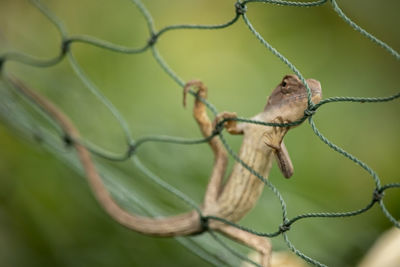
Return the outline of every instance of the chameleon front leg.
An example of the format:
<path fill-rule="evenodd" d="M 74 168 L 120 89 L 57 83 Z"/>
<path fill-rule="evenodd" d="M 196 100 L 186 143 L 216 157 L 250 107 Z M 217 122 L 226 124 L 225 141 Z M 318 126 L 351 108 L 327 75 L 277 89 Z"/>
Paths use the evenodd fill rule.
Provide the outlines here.
<path fill-rule="evenodd" d="M 271 258 L 272 248 L 270 241 L 268 239 L 251 233 L 234 227 L 229 225 L 220 226 L 220 223 L 215 230 L 221 233 L 229 238 L 239 242 L 257 251 L 260 255 L 261 260 L 259 264 L 264 267 L 269 267 Z"/>
<path fill-rule="evenodd" d="M 285 178 L 289 178 L 293 175 L 294 169 L 293 165 L 290 158 L 289 154 L 285 145 L 283 141 L 282 141 L 279 149 L 275 151 L 275 155 L 278 166 Z"/>
<path fill-rule="evenodd" d="M 290 127 L 284 127 L 274 126 L 272 131 L 267 132 L 264 136 L 264 140 L 265 144 L 274 149 L 276 159 L 279 167 L 284 177 L 289 178 L 293 175 L 294 169 L 289 154 L 283 141 L 283 139 Z M 288 121 L 284 121 L 281 117 L 278 117 L 271 122 L 276 123 L 288 123 Z"/>
<path fill-rule="evenodd" d="M 204 209 L 206 210 L 210 207 L 216 206 L 215 204 L 222 187 L 222 181 L 225 174 L 226 169 L 228 161 L 227 153 L 222 144 L 220 140 L 216 136 L 208 141 L 209 144 L 214 154 L 214 165 L 206 191 L 204 201 Z M 183 100 L 184 106 L 186 103 L 186 96 L 190 88 L 194 87 L 197 88 L 197 96 L 195 100 L 193 111 L 194 118 L 198 124 L 203 136 L 208 137 L 212 135 L 214 129 L 210 119 L 207 114 L 205 104 L 199 98 L 207 99 L 207 87 L 200 81 L 196 80 L 192 80 L 187 83 L 184 88 L 184 96 Z"/>

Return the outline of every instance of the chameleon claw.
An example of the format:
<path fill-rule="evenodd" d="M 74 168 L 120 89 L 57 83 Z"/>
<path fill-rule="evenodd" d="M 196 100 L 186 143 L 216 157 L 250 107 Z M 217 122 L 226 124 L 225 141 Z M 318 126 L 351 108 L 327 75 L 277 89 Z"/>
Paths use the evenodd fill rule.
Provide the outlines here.
<path fill-rule="evenodd" d="M 206 98 L 207 96 L 207 88 L 201 81 L 197 80 L 192 80 L 188 82 L 187 82 L 184 87 L 183 90 L 183 106 L 186 107 L 186 103 L 187 95 L 191 88 L 192 87 L 196 87 L 198 88 L 197 95 L 203 98 Z"/>
<path fill-rule="evenodd" d="M 215 129 L 218 123 L 223 120 L 226 119 L 232 119 L 237 118 L 237 114 L 234 112 L 228 112 L 224 111 L 226 112 L 219 113 L 215 118 L 212 124 L 212 127 Z M 224 128 L 226 128 L 229 133 L 233 134 L 237 134 L 241 133 L 241 131 L 237 129 L 237 122 L 233 120 L 229 120 L 229 121 L 224 122 Z"/>
<path fill-rule="evenodd" d="M 289 129 L 291 127 L 285 127 L 273 126 L 273 130 L 270 132 L 266 132 L 264 135 L 265 138 L 264 143 L 270 147 L 276 150 L 280 149 L 283 138 Z M 272 121 L 274 123 L 288 123 L 289 121 L 283 119 L 283 118 L 279 116 Z"/>

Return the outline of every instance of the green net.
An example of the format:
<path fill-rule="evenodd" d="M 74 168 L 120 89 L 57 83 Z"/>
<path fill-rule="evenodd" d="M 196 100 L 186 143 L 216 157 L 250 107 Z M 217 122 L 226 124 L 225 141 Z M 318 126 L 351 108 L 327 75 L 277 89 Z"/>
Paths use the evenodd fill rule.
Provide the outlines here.
<path fill-rule="evenodd" d="M 276 5 L 300 7 L 315 7 L 330 4 L 332 9 L 348 24 L 357 31 L 384 49 L 398 61 L 400 56 L 395 50 L 359 26 L 346 16 L 334 0 L 325 0 L 309 2 L 298 2 L 271 0 L 237 1 L 233 7 L 234 17 L 225 23 L 214 25 L 170 25 L 156 31 L 151 15 L 140 0 L 131 0 L 141 13 L 147 24 L 149 35 L 148 39 L 142 47 L 134 48 L 126 47 L 85 35 L 69 35 L 62 22 L 45 6 L 39 0 L 31 0 L 32 4 L 55 26 L 61 37 L 59 53 L 51 59 L 42 59 L 18 52 L 3 53 L 0 57 L 0 65 L 2 73 L 0 96 L 0 113 L 5 121 L 21 133 L 31 135 L 57 157 L 78 171 L 82 171 L 75 153 L 62 144 L 66 141 L 83 143 L 97 158 L 96 163 L 101 175 L 113 197 L 128 210 L 151 216 L 164 214 L 164 207 L 153 204 L 150 197 L 137 190 L 129 191 L 130 186 L 126 181 L 130 179 L 126 173 L 103 163 L 103 161 L 130 162 L 148 179 L 161 188 L 169 192 L 190 207 L 195 209 L 200 213 L 202 220 L 216 220 L 260 236 L 270 237 L 283 236 L 288 248 L 306 261 L 318 266 L 326 265 L 303 253 L 294 246 L 286 233 L 295 229 L 296 222 L 309 218 L 328 218 L 349 217 L 359 215 L 378 205 L 384 214 L 396 227 L 400 228 L 399 222 L 390 214 L 383 201 L 386 190 L 400 187 L 400 183 L 381 184 L 381 180 L 375 171 L 361 160 L 330 141 L 317 129 L 313 117 L 320 107 L 330 103 L 345 102 L 374 103 L 392 101 L 400 97 L 400 92 L 391 96 L 371 98 L 361 97 L 333 97 L 324 99 L 318 104 L 312 103 L 310 90 L 300 70 L 275 48 L 269 44 L 255 28 L 247 15 L 247 8 L 255 2 Z M 240 117 L 234 120 L 241 122 L 283 127 L 297 125 L 304 121 L 308 122 L 316 136 L 329 147 L 355 163 L 370 175 L 375 185 L 371 192 L 371 200 L 365 206 L 355 210 L 342 212 L 305 213 L 289 218 L 285 199 L 274 184 L 256 172 L 241 159 L 231 147 L 220 129 L 226 119 L 218 124 L 212 136 L 199 139 L 157 135 L 134 139 L 128 123 L 112 103 L 96 86 L 88 77 L 78 63 L 72 52 L 73 45 L 80 43 L 123 54 L 140 54 L 150 50 L 157 63 L 178 86 L 183 87 L 185 82 L 167 63 L 160 54 L 157 47 L 161 36 L 180 30 L 217 30 L 232 26 L 241 20 L 261 44 L 298 76 L 306 86 L 308 94 L 308 108 L 301 120 L 288 124 L 265 123 Z M 197 203 L 186 194 L 165 182 L 142 163 L 137 155 L 139 147 L 158 142 L 185 145 L 193 145 L 205 143 L 211 138 L 219 138 L 233 159 L 241 164 L 266 184 L 267 188 L 273 192 L 281 207 L 281 222 L 273 232 L 260 232 L 214 216 L 203 216 Z M 125 135 L 125 153 L 115 154 L 86 140 L 70 140 L 48 114 L 34 103 L 13 93 L 13 84 L 9 83 L 6 67 L 8 62 L 17 62 L 37 68 L 47 68 L 60 64 L 66 58 L 76 75 L 99 101 L 105 106 L 118 122 Z M 215 266 L 228 265 L 237 265 L 237 260 L 229 256 L 231 254 L 258 267 L 258 265 L 232 248 L 213 232 L 209 231 L 201 237 L 178 237 L 177 240 L 191 251 Z M 202 99 L 212 114 L 217 115 L 218 109 L 207 100 Z M 214 253 L 222 247 L 226 250 L 226 254 Z M 52 125 L 53 129 L 40 126 L 45 122 Z M 190 95 L 197 96 L 191 90 Z"/>

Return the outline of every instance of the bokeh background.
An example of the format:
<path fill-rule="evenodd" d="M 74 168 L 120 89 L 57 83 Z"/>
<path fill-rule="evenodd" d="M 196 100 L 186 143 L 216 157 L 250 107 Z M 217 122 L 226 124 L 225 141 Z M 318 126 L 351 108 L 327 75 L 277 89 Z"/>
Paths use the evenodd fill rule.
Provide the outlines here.
<path fill-rule="evenodd" d="M 3 119 L 0 124 L 0 266 L 209 266 L 173 239 L 147 237 L 127 230 L 111 220 L 96 203 L 84 178 L 42 147 L 14 130 Z M 283 7 L 257 3 L 249 5 L 247 15 L 261 35 L 297 66 L 306 78 L 317 78 L 322 83 L 324 96 L 387 96 L 398 92 L 399 62 L 385 51 L 356 32 L 337 16 L 330 4 L 313 8 Z M 157 47 L 164 58 L 176 73 L 186 81 L 196 77 L 209 86 L 209 100 L 220 110 L 236 111 L 240 116 L 251 117 L 262 109 L 268 95 L 289 69 L 261 45 L 240 19 L 236 24 L 226 29 L 209 31 L 191 30 L 172 31 L 160 37 Z M 128 122 L 134 137 L 158 134 L 198 138 L 199 132 L 191 116 L 190 108 L 183 109 L 181 88 L 163 72 L 149 51 L 136 55 L 119 54 L 84 44 L 72 44 L 72 50 L 82 68 L 101 91 L 118 109 Z M 286 143 L 295 166 L 295 176 L 286 181 L 275 165 L 269 177 L 282 193 L 286 201 L 290 218 L 305 212 L 327 212 L 355 210 L 369 203 L 374 186 L 372 178 L 361 168 L 330 149 L 315 136 L 308 123 L 288 133 Z M 365 162 L 377 172 L 383 183 L 399 182 L 399 100 L 387 103 L 375 104 L 357 104 L 341 103 L 324 105 L 314 117 L 318 128 L 329 139 Z M 110 113 L 84 86 L 65 59 L 60 63 L 50 68 L 36 68 L 13 62 L 6 63 L 6 71 L 13 74 L 48 97 L 67 113 L 79 128 L 85 139 L 117 153 L 125 152 L 125 139 L 120 126 Z M 308 255 L 331 266 L 354 266 L 383 231 L 392 226 L 377 206 L 364 214 L 347 219 L 307 219 L 294 224 L 288 235 L 296 247 Z M 133 4 L 126 0 L 79 0 L 61 1 L 42 1 L 64 24 L 70 34 L 85 34 L 127 46 L 138 47 L 144 45 L 148 37 L 146 22 Z M 0 0 L 0 52 L 20 51 L 42 58 L 50 58 L 59 52 L 60 37 L 56 29 L 28 0 Z M 155 173 L 200 203 L 212 165 L 212 155 L 207 145 L 183 146 L 156 143 L 143 146 L 139 151 L 140 158 Z M 170 24 L 216 24 L 228 21 L 234 14 L 234 0 L 188 0 L 143 0 L 159 29 Z M 400 4 L 397 0 L 380 1 L 337 1 L 347 15 L 366 29 L 389 44 L 396 50 L 400 50 L 400 38 L 398 12 Z M 153 185 L 129 162 L 111 164 L 102 161 L 125 174 L 127 186 L 143 194 L 143 199 L 156 205 L 166 214 L 174 214 L 188 209 L 176 199 Z M 266 189 L 258 205 L 241 223 L 259 231 L 274 232 L 281 221 L 280 205 L 271 192 Z M 399 190 L 387 190 L 385 203 L 395 218 L 400 218 Z M 280 236 L 272 240 L 275 250 L 288 250 Z M 242 137 L 228 137 L 230 143 L 237 151 Z M 39 121 L 43 127 L 50 128 L 46 121 Z"/>

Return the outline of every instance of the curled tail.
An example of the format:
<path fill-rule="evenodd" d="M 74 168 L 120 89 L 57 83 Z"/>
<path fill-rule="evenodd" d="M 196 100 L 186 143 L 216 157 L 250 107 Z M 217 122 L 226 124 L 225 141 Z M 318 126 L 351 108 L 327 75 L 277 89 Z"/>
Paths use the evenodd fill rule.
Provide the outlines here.
<path fill-rule="evenodd" d="M 155 218 L 145 217 L 129 213 L 118 205 L 107 190 L 98 173 L 91 158 L 89 151 L 82 145 L 78 142 L 71 142 L 78 154 L 79 159 L 85 171 L 87 179 L 95 196 L 100 204 L 109 215 L 116 221 L 128 228 L 141 233 L 148 235 L 168 237 L 169 236 L 188 235 L 201 232 L 202 228 L 199 215 L 195 210 L 181 215 L 162 218 Z M 79 140 L 79 132 L 66 115 L 47 99 L 30 89 L 20 81 L 13 77 L 9 77 L 9 81 L 22 93 L 33 101 L 52 117 L 72 140 Z"/>

